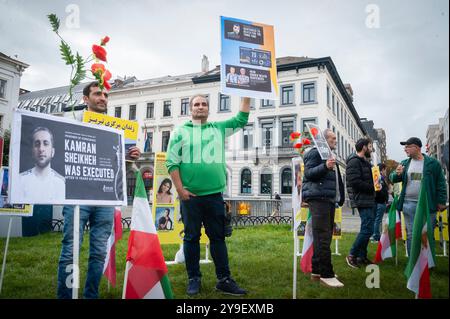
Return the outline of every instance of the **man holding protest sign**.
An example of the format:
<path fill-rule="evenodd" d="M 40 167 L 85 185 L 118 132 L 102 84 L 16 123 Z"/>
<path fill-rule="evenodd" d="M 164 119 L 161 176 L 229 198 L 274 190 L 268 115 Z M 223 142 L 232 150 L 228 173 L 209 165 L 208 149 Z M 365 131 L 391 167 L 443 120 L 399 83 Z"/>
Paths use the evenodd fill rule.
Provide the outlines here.
<path fill-rule="evenodd" d="M 114 207 L 109 206 L 80 206 L 80 248 L 83 238 L 83 232 L 87 223 L 89 222 L 90 234 L 90 243 L 88 269 L 84 293 L 84 298 L 98 298 L 98 289 L 103 272 L 103 268 L 106 256 L 107 241 L 111 233 L 114 217 Z M 71 275 L 73 271 L 73 238 L 74 206 L 64 206 L 63 212 L 64 220 L 64 225 L 61 255 L 59 261 L 58 272 L 57 297 L 61 299 L 68 299 L 72 297 L 72 292 Z M 106 113 L 107 109 L 108 95 L 106 91 L 100 89 L 98 82 L 92 82 L 83 89 L 83 99 L 87 106 L 88 111 L 99 113 Z M 136 147 L 131 147 L 128 152 L 128 157 L 135 160 L 140 157 L 140 150 Z"/>
<path fill-rule="evenodd" d="M 329 151 L 327 154 L 321 154 L 321 148 L 316 146 L 307 151 L 304 158 L 304 165 L 305 169 L 303 181 L 302 196 L 303 200 L 308 203 L 312 220 L 313 242 L 313 247 L 314 254 L 312 260 L 312 269 L 311 280 L 319 280 L 324 285 L 330 287 L 343 287 L 344 285 L 336 278 L 331 261 L 331 251 L 330 247 L 332 239 L 335 212 L 336 204 L 342 206 L 345 198 L 344 187 L 339 169 L 335 159 Z M 322 134 L 328 145 L 327 150 L 334 150 L 337 144 L 336 136 L 330 129 L 326 129 Z M 312 134 L 316 145 L 320 145 L 319 140 L 320 134 Z"/>
<path fill-rule="evenodd" d="M 250 108 L 250 98 L 242 98 L 240 110 L 237 116 L 226 121 L 220 122 L 208 122 L 209 104 L 207 98 L 201 95 L 195 95 L 190 101 L 192 120 L 177 128 L 170 139 L 166 165 L 179 195 L 181 201 L 182 217 L 185 228 L 184 243 L 184 253 L 189 281 L 186 294 L 193 295 L 200 293 L 201 281 L 201 276 L 199 264 L 200 256 L 200 245 L 201 227 L 203 223 L 209 239 L 211 253 L 216 269 L 217 282 L 216 289 L 224 293 L 238 296 L 246 294 L 245 290 L 239 287 L 231 277 L 228 262 L 228 255 L 225 240 L 225 212 L 222 194 L 226 184 L 225 155 L 224 143 L 226 138 L 247 124 Z"/>

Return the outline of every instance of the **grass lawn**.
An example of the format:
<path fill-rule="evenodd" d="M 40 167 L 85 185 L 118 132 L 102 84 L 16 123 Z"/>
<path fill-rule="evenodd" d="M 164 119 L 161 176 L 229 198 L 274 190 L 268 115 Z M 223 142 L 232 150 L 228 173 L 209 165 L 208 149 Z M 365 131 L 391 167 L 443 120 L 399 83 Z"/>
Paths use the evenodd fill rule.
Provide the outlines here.
<path fill-rule="evenodd" d="M 293 251 L 293 240 L 289 225 L 262 225 L 250 227 L 235 228 L 231 237 L 227 241 L 232 275 L 241 286 L 249 290 L 249 294 L 244 298 L 292 299 Z M 56 288 L 57 265 L 61 246 L 62 233 L 48 233 L 36 237 L 11 239 L 7 259 L 7 267 L 0 298 L 55 298 Z M 413 299 L 415 295 L 406 288 L 406 279 L 403 273 L 407 260 L 403 243 L 399 243 L 400 258 L 398 266 L 395 266 L 395 259 L 389 259 L 380 265 L 380 288 L 368 289 L 365 284 L 367 275 L 364 268 L 358 269 L 349 268 L 344 258 L 349 250 L 356 234 L 345 234 L 340 242 L 340 256 L 333 256 L 333 264 L 336 272 L 345 285 L 343 289 L 331 289 L 310 281 L 308 276 L 298 271 L 297 298 L 402 298 Z M 118 243 L 117 256 L 118 286 L 108 291 L 107 282 L 103 277 L 101 282 L 100 293 L 102 298 L 121 298 L 128 236 L 130 230 L 125 230 L 123 239 Z M 437 267 L 431 270 L 431 283 L 433 298 L 449 298 L 449 259 L 444 257 L 437 257 Z M 216 281 L 213 263 L 201 265 L 202 277 L 202 292 L 194 298 L 203 299 L 216 298 L 230 298 L 214 291 Z M 190 298 L 185 294 L 187 279 L 184 264 L 168 266 L 170 279 L 175 298 Z M 86 235 L 80 256 L 81 287 L 83 287 L 87 269 L 88 249 L 88 236 Z M 166 261 L 173 260 L 179 245 L 164 245 L 163 250 Z M 0 260 L 3 259 L 5 239 L 0 239 Z M 369 244 L 370 258 L 374 256 L 377 244 Z M 202 259 L 206 251 L 203 246 Z M 443 253 L 438 246 L 437 253 Z M 334 252 L 334 241 L 331 248 Z"/>

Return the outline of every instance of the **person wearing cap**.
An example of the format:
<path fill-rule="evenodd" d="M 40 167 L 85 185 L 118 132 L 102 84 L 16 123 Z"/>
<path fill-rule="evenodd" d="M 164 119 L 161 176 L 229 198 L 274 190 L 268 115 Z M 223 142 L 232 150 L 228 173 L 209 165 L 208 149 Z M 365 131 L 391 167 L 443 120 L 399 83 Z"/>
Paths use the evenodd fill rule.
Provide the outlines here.
<path fill-rule="evenodd" d="M 428 203 L 430 210 L 430 219 L 434 224 L 437 210 L 442 211 L 446 208 L 447 194 L 446 184 L 440 163 L 435 159 L 426 155 L 421 152 L 422 143 L 420 139 L 416 137 L 410 137 L 406 142 L 401 142 L 409 159 L 404 159 L 390 175 L 390 179 L 393 183 L 402 182 L 403 187 L 400 196 L 397 207 L 398 211 L 403 211 L 405 221 L 407 236 L 407 246 L 408 254 L 410 254 L 413 224 L 421 186 L 427 187 Z"/>

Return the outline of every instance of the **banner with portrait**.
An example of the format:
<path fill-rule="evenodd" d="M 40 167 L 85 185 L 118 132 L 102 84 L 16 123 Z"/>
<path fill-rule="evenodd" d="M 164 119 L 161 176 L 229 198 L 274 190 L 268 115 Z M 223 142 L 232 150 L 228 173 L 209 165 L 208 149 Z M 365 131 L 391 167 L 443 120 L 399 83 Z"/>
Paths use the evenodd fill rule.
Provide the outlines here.
<path fill-rule="evenodd" d="M 184 235 L 184 226 L 182 219 L 180 208 L 180 202 L 175 187 L 165 164 L 166 160 L 166 153 L 162 152 L 157 152 L 155 155 L 154 176 L 153 183 L 153 199 L 152 212 L 160 243 L 163 244 L 177 244 L 182 243 Z M 203 227 L 200 243 L 207 243 L 208 241 Z"/>
<path fill-rule="evenodd" d="M 33 206 L 28 204 L 10 204 L 8 197 L 9 173 L 9 167 L 0 167 L 0 181 L 1 185 L 0 198 L 0 216 L 15 216 L 32 217 L 33 213 Z"/>
<path fill-rule="evenodd" d="M 84 123 L 66 118 L 22 110 L 16 110 L 14 114 L 14 119 L 12 123 L 9 194 L 11 203 L 49 204 L 64 205 L 85 205 L 108 206 L 126 205 L 125 163 L 124 152 L 124 131 L 108 127 Z"/>
<path fill-rule="evenodd" d="M 268 99 L 273 100 L 278 99 L 278 93 L 277 72 L 274 39 L 274 26 L 233 18 L 225 17 L 221 16 L 221 93 L 261 99 Z"/>
<path fill-rule="evenodd" d="M 334 157 L 330 148 L 323 134 L 318 125 L 310 123 L 306 123 L 306 125 L 310 133 L 316 147 L 320 155 L 322 160 L 327 160 Z"/>
<path fill-rule="evenodd" d="M 448 226 L 448 211 L 447 209 L 443 211 L 442 212 L 438 211 L 436 217 L 434 232 L 434 236 L 436 241 L 442 242 L 445 241 L 449 241 Z"/>

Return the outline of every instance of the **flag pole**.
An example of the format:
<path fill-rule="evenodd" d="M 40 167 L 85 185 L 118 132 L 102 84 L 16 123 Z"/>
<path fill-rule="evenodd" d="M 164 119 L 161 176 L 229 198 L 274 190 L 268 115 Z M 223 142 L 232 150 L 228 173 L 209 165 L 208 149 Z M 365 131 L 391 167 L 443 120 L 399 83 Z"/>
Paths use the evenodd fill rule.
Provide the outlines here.
<path fill-rule="evenodd" d="M 8 230 L 7 235 L 5 248 L 5 252 L 3 258 L 2 269 L 0 277 L 0 295 L 2 290 L 2 285 L 5 271 L 6 265 L 6 261 L 9 243 L 10 235 L 11 230 L 12 222 L 13 217 L 11 215 L 9 222 Z"/>
<path fill-rule="evenodd" d="M 123 290 L 122 295 L 122 299 L 127 299 L 125 298 L 126 294 L 127 280 L 128 276 L 128 272 L 130 267 L 129 266 L 130 262 L 127 261 L 126 263 L 124 279 Z"/>
<path fill-rule="evenodd" d="M 73 233 L 73 270 L 72 293 L 72 299 L 78 299 L 79 279 L 79 236 L 80 228 L 79 230 L 80 224 L 80 206 L 76 204 L 74 208 Z"/>
<path fill-rule="evenodd" d="M 293 270 L 293 299 L 297 299 L 296 295 L 297 289 L 297 263 L 298 249 L 299 243 L 296 235 L 296 231 L 295 228 L 293 233 L 294 235 L 294 243 Z"/>

